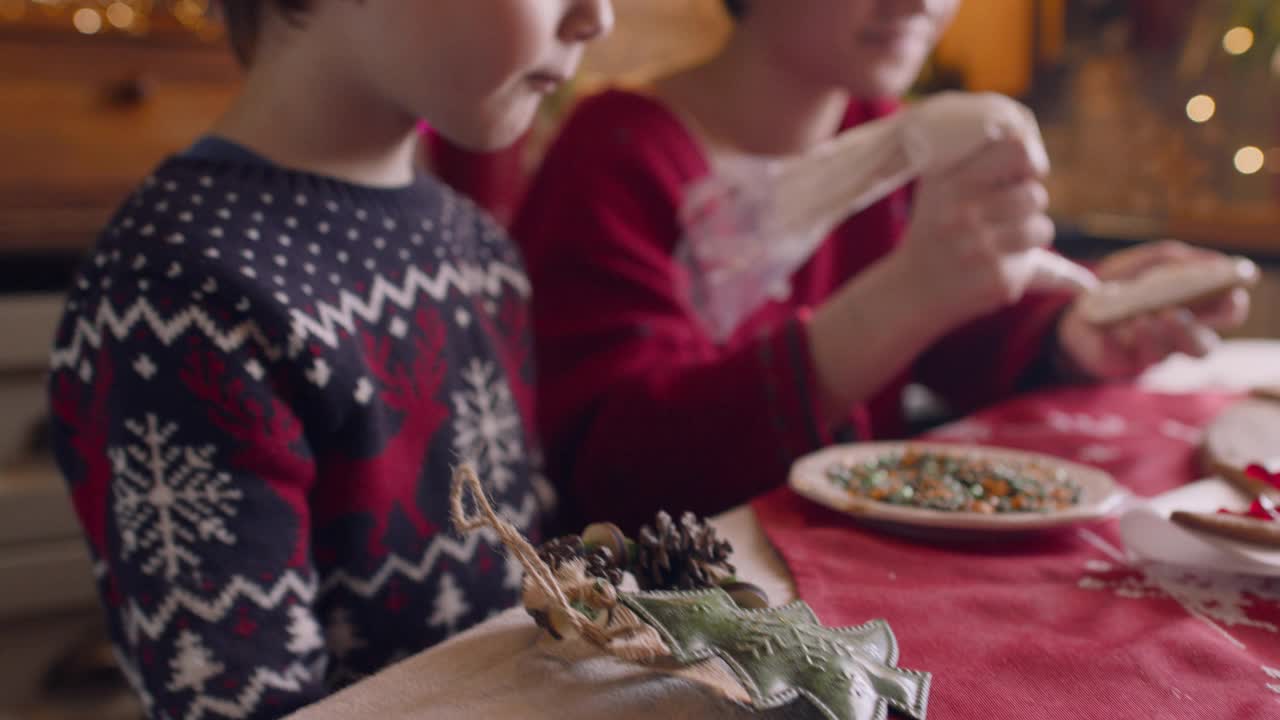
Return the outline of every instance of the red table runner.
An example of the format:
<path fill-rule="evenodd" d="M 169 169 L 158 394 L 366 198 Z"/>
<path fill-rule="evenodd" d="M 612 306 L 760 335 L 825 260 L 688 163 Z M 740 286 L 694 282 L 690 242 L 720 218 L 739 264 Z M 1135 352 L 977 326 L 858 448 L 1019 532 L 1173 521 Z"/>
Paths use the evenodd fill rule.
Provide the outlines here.
<path fill-rule="evenodd" d="M 1244 578 L 1155 566 L 1137 567 L 1127 564 L 1114 520 L 1037 537 L 972 544 L 914 542 L 862 529 L 845 516 L 823 508 L 783 489 L 754 502 L 759 521 L 791 571 L 800 597 L 811 605 L 825 624 L 854 625 L 876 617 L 888 619 L 901 645 L 901 665 L 935 673 L 928 715 L 945 719 L 1172 718 L 1249 720 L 1280 717 L 1280 579 Z M 1100 466 L 1140 496 L 1158 494 L 1197 478 L 1200 430 L 1234 398 L 1225 394 L 1155 395 L 1125 387 L 1058 390 L 1017 399 L 932 433 L 928 439 L 979 443 L 1039 451 Z"/>

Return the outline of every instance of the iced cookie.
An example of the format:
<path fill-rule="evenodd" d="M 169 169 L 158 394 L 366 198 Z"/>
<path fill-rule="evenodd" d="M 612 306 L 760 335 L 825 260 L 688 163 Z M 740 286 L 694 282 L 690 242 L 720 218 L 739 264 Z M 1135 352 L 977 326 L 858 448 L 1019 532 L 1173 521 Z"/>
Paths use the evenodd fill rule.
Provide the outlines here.
<path fill-rule="evenodd" d="M 1091 323 L 1105 325 L 1125 320 L 1142 314 L 1167 308 L 1192 305 L 1238 287 L 1250 287 L 1258 281 L 1259 270 L 1252 261 L 1242 257 L 1232 257 L 1210 262 L 1179 263 L 1157 267 L 1131 280 L 1120 282 L 1107 282 L 1081 297 L 1080 308 L 1085 318 Z"/>
<path fill-rule="evenodd" d="M 1244 471 L 1250 464 L 1259 464 L 1269 468 L 1280 467 L 1280 403 L 1254 399 L 1238 402 L 1219 415 L 1207 428 L 1203 442 L 1204 457 L 1209 472 L 1220 475 L 1252 495 L 1267 493 L 1280 500 L 1280 491 L 1246 475 Z"/>
<path fill-rule="evenodd" d="M 1263 546 L 1280 548 L 1280 522 L 1263 520 L 1250 517 L 1221 513 L 1207 513 L 1176 511 L 1171 514 L 1171 521 L 1190 530 L 1212 534 L 1217 536 Z"/>

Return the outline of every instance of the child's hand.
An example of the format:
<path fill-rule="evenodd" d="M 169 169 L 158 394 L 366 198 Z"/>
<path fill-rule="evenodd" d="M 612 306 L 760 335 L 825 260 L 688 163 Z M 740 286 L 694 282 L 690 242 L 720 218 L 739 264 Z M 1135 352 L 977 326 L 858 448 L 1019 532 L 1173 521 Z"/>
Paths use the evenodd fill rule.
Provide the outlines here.
<path fill-rule="evenodd" d="M 1022 252 L 1051 245 L 1055 226 L 1045 213 L 1049 197 L 1040 180 L 1047 169 L 1037 153 L 1019 139 L 996 140 L 943 175 L 921 179 L 917 192 L 914 214 L 904 242 L 890 259 L 908 280 L 906 291 L 917 296 L 916 303 L 949 327 L 1021 299 L 1033 277 L 1030 264 L 1014 261 Z"/>
<path fill-rule="evenodd" d="M 1109 325 L 1094 325 L 1086 319 L 1077 301 L 1068 309 L 1058 326 L 1058 342 L 1069 373 L 1097 380 L 1117 380 L 1133 378 L 1174 352 L 1181 352 L 1194 357 L 1204 356 L 1220 341 L 1216 331 L 1239 326 L 1248 316 L 1250 295 L 1243 289 L 1237 288 L 1191 308 L 1172 308 L 1150 313 Z M 1129 279 L 1159 265 L 1221 259 L 1221 254 L 1172 241 L 1146 244 L 1110 255 L 1096 267 L 1097 274 L 1103 281 Z"/>

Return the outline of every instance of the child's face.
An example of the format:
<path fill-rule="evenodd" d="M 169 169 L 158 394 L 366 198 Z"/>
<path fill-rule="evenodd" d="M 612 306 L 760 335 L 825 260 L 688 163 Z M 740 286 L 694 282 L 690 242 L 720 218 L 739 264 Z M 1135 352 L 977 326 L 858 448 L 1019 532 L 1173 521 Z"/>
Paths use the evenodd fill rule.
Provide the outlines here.
<path fill-rule="evenodd" d="M 961 0 L 756 0 L 749 4 L 745 22 L 751 25 L 748 31 L 760 34 L 777 60 L 785 64 L 792 73 L 807 77 L 820 84 L 840 86 L 859 96 L 896 96 L 905 93 L 914 81 L 941 34 L 954 15 Z"/>
<path fill-rule="evenodd" d="M 354 57 L 366 82 L 408 114 L 425 119 L 441 134 L 462 146 L 483 150 L 500 148 L 515 141 L 529 126 L 542 99 L 575 73 L 586 43 L 609 31 L 614 20 L 610 0 L 367 0 L 333 3 L 337 30 L 354 48 Z"/>

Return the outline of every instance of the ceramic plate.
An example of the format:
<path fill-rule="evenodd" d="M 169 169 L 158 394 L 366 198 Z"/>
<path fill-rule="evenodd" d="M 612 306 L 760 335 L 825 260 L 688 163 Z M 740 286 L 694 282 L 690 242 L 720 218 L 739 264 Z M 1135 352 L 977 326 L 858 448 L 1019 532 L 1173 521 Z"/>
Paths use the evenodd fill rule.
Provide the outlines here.
<path fill-rule="evenodd" d="M 1125 513 L 1120 520 L 1120 529 L 1127 549 L 1140 558 L 1174 565 L 1255 575 L 1280 576 L 1280 550 L 1234 540 L 1184 528 L 1171 522 L 1169 518 L 1173 511 L 1214 512 L 1223 508 L 1239 512 L 1249 508 L 1252 499 L 1221 478 L 1208 478 L 1162 494 Z"/>
<path fill-rule="evenodd" d="M 1280 462 L 1280 402 L 1260 399 L 1247 399 L 1231 405 L 1211 422 L 1204 435 L 1204 448 L 1212 469 L 1225 468 L 1236 471 L 1241 471 L 1252 463 L 1271 464 Z"/>
<path fill-rule="evenodd" d="M 1117 485 L 1109 474 L 1099 469 L 1036 453 L 983 446 L 914 442 L 910 443 L 867 443 L 833 446 L 801 458 L 791 467 L 790 486 L 800 494 L 816 502 L 866 521 L 905 529 L 984 532 L 1021 532 L 1045 530 L 1098 520 L 1117 513 L 1129 495 Z M 936 510 L 884 503 L 849 492 L 832 481 L 826 473 L 833 465 L 865 462 L 903 453 L 908 448 L 919 451 L 1062 469 L 1082 488 L 1082 495 L 1079 503 L 1067 509 L 1049 512 L 982 513 Z"/>

